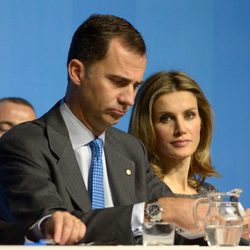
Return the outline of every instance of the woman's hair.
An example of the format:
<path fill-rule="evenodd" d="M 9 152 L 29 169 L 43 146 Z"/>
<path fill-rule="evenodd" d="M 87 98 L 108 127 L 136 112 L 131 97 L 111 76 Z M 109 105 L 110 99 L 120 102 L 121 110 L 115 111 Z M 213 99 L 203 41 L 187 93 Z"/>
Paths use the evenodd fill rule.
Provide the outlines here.
<path fill-rule="evenodd" d="M 210 147 L 212 138 L 213 126 L 213 117 L 211 108 L 209 103 L 198 84 L 193 79 L 183 72 L 173 71 L 166 72 L 165 70 L 152 75 L 145 82 L 138 91 L 133 109 L 129 127 L 129 132 L 137 137 L 145 144 L 148 154 L 152 169 L 159 178 L 163 179 L 165 173 L 160 165 L 160 161 L 157 154 L 156 143 L 156 138 L 152 118 L 152 111 L 153 105 L 157 98 L 165 94 L 180 91 L 187 91 L 193 93 L 197 100 L 199 114 L 201 119 L 201 124 L 200 141 L 197 148 L 192 157 L 189 173 L 188 180 L 191 186 L 198 189 L 199 182 L 204 181 L 207 176 L 218 176 L 218 174 L 212 166 L 210 154 Z"/>

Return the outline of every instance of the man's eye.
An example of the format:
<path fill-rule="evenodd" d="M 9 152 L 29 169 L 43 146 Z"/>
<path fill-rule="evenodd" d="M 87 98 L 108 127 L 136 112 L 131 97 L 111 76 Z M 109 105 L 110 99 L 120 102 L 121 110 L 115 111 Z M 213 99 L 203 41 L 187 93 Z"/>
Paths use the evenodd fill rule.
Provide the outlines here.
<path fill-rule="evenodd" d="M 112 83 L 117 86 L 124 86 L 128 83 L 122 79 L 114 78 L 110 80 L 112 81 Z"/>
<path fill-rule="evenodd" d="M 124 81 L 122 80 L 117 79 L 113 81 L 118 85 L 124 85 Z"/>
<path fill-rule="evenodd" d="M 0 130 L 1 132 L 5 132 L 12 128 L 14 126 L 12 126 L 8 124 L 1 124 L 0 126 Z"/>

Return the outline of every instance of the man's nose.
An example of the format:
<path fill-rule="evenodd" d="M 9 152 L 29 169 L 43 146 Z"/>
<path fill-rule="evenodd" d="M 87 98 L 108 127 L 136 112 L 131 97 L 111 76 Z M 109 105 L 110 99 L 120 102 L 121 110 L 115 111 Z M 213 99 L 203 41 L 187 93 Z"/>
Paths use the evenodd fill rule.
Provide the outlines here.
<path fill-rule="evenodd" d="M 131 106 L 135 103 L 134 102 L 136 91 L 133 86 L 127 86 L 122 92 L 119 97 L 119 101 L 123 104 L 125 104 L 129 106 Z"/>

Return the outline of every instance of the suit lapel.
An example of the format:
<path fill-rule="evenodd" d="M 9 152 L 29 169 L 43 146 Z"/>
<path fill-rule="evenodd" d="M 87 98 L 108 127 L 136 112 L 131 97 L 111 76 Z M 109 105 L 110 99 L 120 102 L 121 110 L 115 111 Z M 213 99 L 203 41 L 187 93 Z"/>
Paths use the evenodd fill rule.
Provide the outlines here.
<path fill-rule="evenodd" d="M 71 197 L 75 202 L 83 211 L 87 211 L 91 209 L 91 206 L 87 190 L 84 183 L 74 152 L 71 143 L 66 126 L 59 110 L 59 102 L 52 110 L 51 110 L 46 118 L 47 128 L 48 137 L 51 149 L 57 157 L 58 161 L 58 165 L 57 166 L 61 173 L 64 179 L 64 183 Z"/>
<path fill-rule="evenodd" d="M 115 138 L 106 133 L 105 144 L 104 151 L 105 149 L 106 161 L 110 187 L 111 189 L 114 206 L 126 205 L 133 204 L 135 201 L 135 167 L 134 162 L 129 159 L 125 157 L 125 153 L 124 150 L 117 141 L 117 138 Z"/>

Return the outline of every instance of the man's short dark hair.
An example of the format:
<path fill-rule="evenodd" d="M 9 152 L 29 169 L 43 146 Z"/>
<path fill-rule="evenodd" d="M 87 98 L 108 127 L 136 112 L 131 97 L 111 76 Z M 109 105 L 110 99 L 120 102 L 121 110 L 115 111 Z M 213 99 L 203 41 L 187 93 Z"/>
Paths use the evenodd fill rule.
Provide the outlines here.
<path fill-rule="evenodd" d="M 77 59 L 83 62 L 87 65 L 90 65 L 97 61 L 101 60 L 105 57 L 108 50 L 111 39 L 118 38 L 121 42 L 127 49 L 132 51 L 139 55 L 146 55 L 146 48 L 145 43 L 141 35 L 129 22 L 122 18 L 112 15 L 106 15 L 94 14 L 89 17 L 86 21 L 81 24 L 74 34 L 72 40 L 68 55 L 67 65 L 73 59 Z"/>
<path fill-rule="evenodd" d="M 28 106 L 34 110 L 35 110 L 33 106 L 30 102 L 23 98 L 19 97 L 3 97 L 5 98 L 0 98 L 0 103 L 6 101 L 8 101 L 16 104 L 20 104 Z"/>

